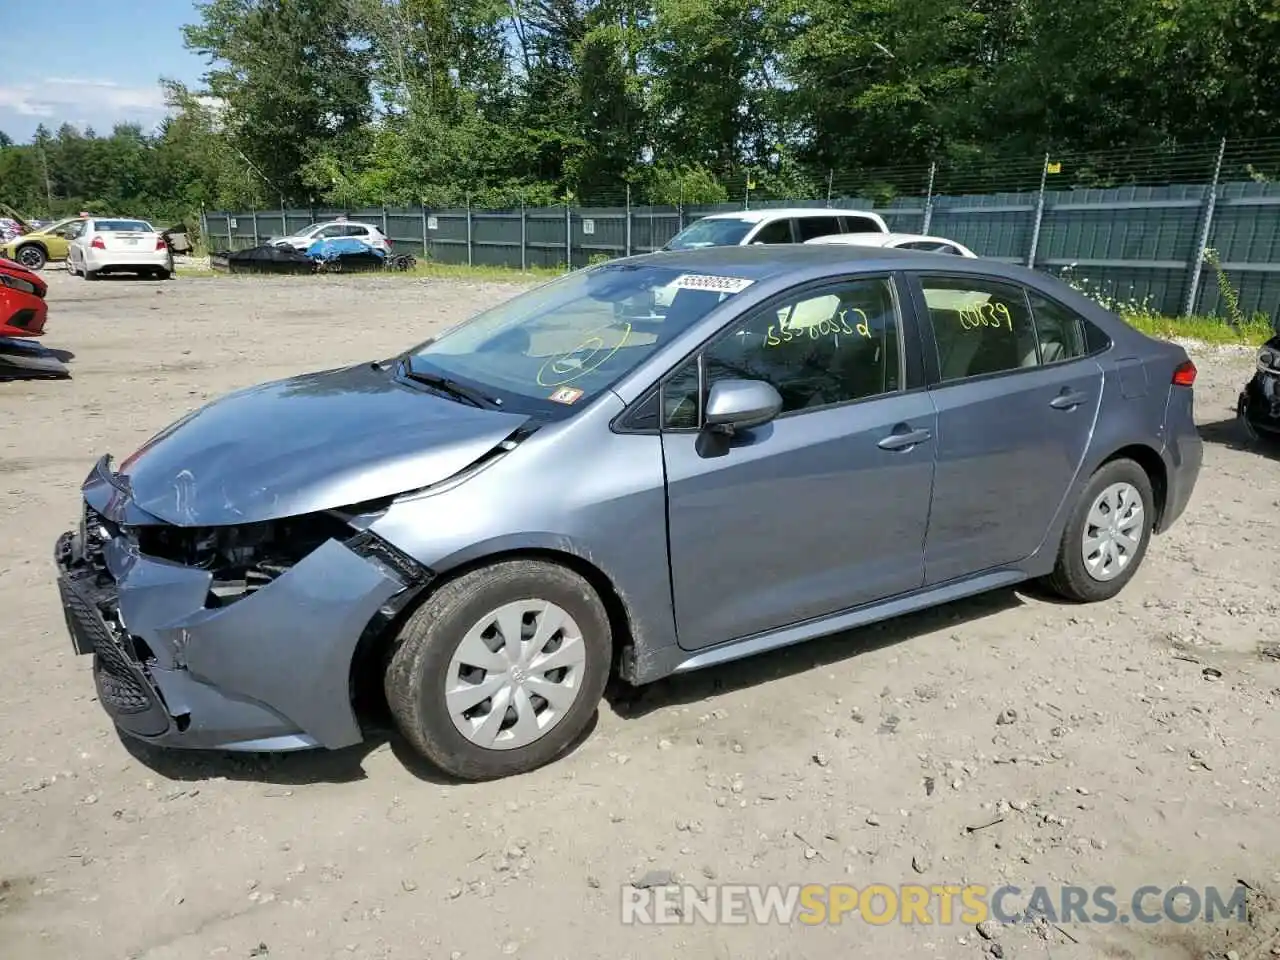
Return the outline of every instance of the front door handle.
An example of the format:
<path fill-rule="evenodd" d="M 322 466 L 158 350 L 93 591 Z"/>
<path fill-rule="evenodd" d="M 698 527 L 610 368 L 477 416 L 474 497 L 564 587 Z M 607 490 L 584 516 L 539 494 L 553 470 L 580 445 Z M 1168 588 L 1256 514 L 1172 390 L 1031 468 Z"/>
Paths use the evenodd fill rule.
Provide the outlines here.
<path fill-rule="evenodd" d="M 878 442 L 878 446 L 882 449 L 890 451 L 900 451 L 908 449 L 931 439 L 931 432 L 924 429 L 919 429 L 892 433 Z"/>
<path fill-rule="evenodd" d="M 1084 403 L 1089 398 L 1084 394 L 1077 391 L 1064 391 L 1050 401 L 1050 406 L 1056 409 L 1063 410 L 1070 410 Z"/>

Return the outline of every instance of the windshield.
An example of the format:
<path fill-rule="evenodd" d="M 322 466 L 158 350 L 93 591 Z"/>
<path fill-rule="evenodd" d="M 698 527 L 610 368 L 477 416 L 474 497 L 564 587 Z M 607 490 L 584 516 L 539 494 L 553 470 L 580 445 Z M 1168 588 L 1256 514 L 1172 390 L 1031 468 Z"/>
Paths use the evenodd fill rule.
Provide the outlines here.
<path fill-rule="evenodd" d="M 153 232 L 151 225 L 141 221 L 133 220 L 99 220 L 94 222 L 94 229 L 99 232 Z"/>
<path fill-rule="evenodd" d="M 550 417 L 565 416 L 575 404 L 580 406 L 608 388 L 662 346 L 708 314 L 718 304 L 749 286 L 752 281 L 736 277 L 697 275 L 671 267 L 642 264 L 606 264 L 573 273 L 500 304 L 410 352 L 408 365 L 414 374 L 448 378 L 496 400 L 503 409 Z"/>
<path fill-rule="evenodd" d="M 42 233 L 51 234 L 64 229 L 74 224 L 81 222 L 81 218 L 77 217 L 73 217 L 56 222 L 45 227 L 35 228 Z"/>
<path fill-rule="evenodd" d="M 672 250 L 689 249 L 713 246 L 730 246 L 740 244 L 755 225 L 755 221 L 731 218 L 708 219 L 695 222 L 680 232 L 665 247 Z"/>

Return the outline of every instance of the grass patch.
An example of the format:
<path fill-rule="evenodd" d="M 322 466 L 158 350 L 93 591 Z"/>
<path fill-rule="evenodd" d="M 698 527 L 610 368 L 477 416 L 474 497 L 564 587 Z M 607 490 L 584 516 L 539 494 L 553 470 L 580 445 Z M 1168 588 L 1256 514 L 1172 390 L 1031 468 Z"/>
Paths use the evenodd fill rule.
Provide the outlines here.
<path fill-rule="evenodd" d="M 1126 322 L 1145 334 L 1164 339 L 1189 339 L 1211 344 L 1242 345 L 1258 346 L 1273 336 L 1275 332 L 1270 323 L 1261 315 L 1256 315 L 1235 327 L 1230 326 L 1223 318 L 1212 316 L 1169 317 L 1145 311 L 1124 311 L 1121 315 Z"/>

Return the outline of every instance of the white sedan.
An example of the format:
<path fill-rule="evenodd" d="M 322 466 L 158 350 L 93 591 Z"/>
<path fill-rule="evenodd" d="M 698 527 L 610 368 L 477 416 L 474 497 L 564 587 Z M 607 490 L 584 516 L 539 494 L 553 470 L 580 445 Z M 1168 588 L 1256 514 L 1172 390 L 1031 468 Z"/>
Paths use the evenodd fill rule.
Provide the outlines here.
<path fill-rule="evenodd" d="M 969 258 L 977 258 L 977 254 L 958 242 L 943 238 L 923 235 L 891 233 L 851 233 L 822 236 L 806 241 L 807 244 L 835 244 L 919 250 L 954 255 Z"/>
<path fill-rule="evenodd" d="M 126 272 L 165 280 L 172 275 L 174 267 L 172 254 L 163 236 L 148 222 L 134 219 L 91 218 L 86 221 L 84 229 L 69 245 L 67 268 L 72 275 L 78 274 L 92 281 L 107 272 Z"/>

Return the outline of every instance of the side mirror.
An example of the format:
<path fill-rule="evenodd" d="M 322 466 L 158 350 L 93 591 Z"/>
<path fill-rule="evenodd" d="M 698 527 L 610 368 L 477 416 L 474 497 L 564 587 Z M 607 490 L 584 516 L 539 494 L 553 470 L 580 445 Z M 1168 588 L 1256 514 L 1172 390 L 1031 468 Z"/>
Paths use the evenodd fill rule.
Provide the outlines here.
<path fill-rule="evenodd" d="M 781 411 L 783 401 L 777 390 L 768 382 L 756 380 L 724 380 L 713 384 L 709 393 L 704 416 L 705 426 L 714 432 L 732 434 L 738 430 L 760 426 L 773 420 Z"/>

